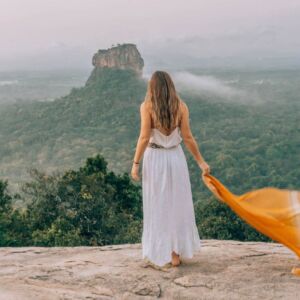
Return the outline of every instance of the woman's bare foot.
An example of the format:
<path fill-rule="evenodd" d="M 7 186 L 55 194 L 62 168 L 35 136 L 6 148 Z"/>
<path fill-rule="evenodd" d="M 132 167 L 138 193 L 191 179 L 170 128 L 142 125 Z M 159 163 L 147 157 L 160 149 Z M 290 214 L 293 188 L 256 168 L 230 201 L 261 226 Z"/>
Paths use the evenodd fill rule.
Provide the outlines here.
<path fill-rule="evenodd" d="M 172 252 L 172 265 L 174 266 L 178 266 L 181 262 L 178 254 L 173 251 Z"/>

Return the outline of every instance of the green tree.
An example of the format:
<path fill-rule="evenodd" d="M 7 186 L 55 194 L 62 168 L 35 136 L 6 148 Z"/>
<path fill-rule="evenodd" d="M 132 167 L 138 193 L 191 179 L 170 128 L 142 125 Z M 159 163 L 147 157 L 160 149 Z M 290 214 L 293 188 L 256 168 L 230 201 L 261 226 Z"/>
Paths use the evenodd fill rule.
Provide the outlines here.
<path fill-rule="evenodd" d="M 140 239 L 142 226 L 141 191 L 141 187 L 132 183 L 128 174 L 117 175 L 107 169 L 107 163 L 100 154 L 87 159 L 85 165 L 77 170 L 70 170 L 62 174 L 55 174 L 50 176 L 36 170 L 32 170 L 33 181 L 26 183 L 23 187 L 24 196 L 30 199 L 27 212 L 28 222 L 32 232 L 32 240 L 34 245 L 54 246 L 65 245 L 71 246 L 80 245 L 102 245 L 135 242 Z"/>

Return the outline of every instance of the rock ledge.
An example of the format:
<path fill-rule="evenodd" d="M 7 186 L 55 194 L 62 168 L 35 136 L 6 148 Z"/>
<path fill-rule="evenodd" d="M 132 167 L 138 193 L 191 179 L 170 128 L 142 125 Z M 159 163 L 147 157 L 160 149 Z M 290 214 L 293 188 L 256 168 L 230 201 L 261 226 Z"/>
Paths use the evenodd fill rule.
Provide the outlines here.
<path fill-rule="evenodd" d="M 62 299 L 128 299 L 132 300 L 141 299 L 243 299 L 300 299 L 300 278 L 291 274 L 291 268 L 299 263 L 294 253 L 280 244 L 274 243 L 240 242 L 236 241 L 202 240 L 202 248 L 190 259 L 183 259 L 180 267 L 174 268 L 167 265 L 163 268 L 155 267 L 142 258 L 141 244 L 129 244 L 98 247 L 60 247 L 46 248 L 40 247 L 0 248 L 1 255 L 0 262 L 0 299 L 12 299 L 16 300 L 39 299 L 47 300 Z"/>

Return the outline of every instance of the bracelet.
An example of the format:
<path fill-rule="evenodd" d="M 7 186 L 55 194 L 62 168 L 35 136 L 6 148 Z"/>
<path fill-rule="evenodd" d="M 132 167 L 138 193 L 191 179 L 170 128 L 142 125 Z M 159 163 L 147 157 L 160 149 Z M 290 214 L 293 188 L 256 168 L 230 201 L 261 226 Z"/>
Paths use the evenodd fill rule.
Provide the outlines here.
<path fill-rule="evenodd" d="M 134 162 L 136 161 L 132 162 L 135 164 L 139 164 L 139 162 Z"/>

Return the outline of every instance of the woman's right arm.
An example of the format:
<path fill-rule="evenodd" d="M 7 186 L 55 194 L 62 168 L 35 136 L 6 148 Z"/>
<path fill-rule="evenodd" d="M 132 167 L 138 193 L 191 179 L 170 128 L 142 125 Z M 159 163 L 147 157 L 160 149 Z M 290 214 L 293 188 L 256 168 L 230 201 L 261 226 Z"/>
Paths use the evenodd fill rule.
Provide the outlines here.
<path fill-rule="evenodd" d="M 200 153 L 198 145 L 192 133 L 190 128 L 189 115 L 189 110 L 185 102 L 182 102 L 183 105 L 182 110 L 182 116 L 180 129 L 181 131 L 181 135 L 185 145 L 189 151 L 190 151 L 200 168 L 206 173 L 206 172 L 210 172 L 210 168 L 208 164 L 205 161 L 201 153 Z"/>

